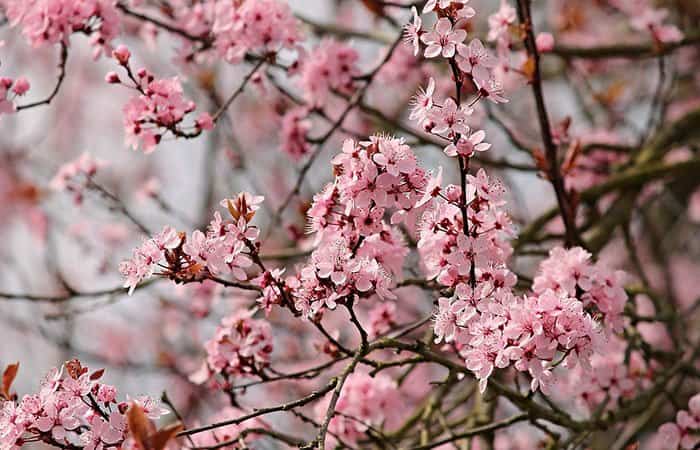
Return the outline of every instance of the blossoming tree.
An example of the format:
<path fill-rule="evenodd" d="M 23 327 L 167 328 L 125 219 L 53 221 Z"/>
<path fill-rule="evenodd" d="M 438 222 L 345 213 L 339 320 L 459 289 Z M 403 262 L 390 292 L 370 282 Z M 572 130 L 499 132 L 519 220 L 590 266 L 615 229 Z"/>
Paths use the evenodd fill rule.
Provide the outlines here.
<path fill-rule="evenodd" d="M 700 221 L 700 17 L 693 1 L 361 0 L 0 0 L 0 226 L 3 230 L 0 331 L 0 450 L 41 446 L 69 449 L 537 449 L 700 449 L 699 249 L 696 235 Z"/>

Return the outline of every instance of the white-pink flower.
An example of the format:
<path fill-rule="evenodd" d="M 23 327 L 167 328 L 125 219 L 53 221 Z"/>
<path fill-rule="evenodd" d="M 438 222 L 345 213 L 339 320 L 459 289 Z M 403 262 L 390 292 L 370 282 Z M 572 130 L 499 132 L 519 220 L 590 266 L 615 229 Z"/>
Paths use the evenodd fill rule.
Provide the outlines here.
<path fill-rule="evenodd" d="M 466 31 L 462 29 L 454 29 L 449 19 L 445 18 L 441 18 L 437 22 L 434 29 L 421 37 L 421 41 L 427 45 L 423 55 L 427 58 L 433 58 L 441 55 L 443 58 L 451 58 L 455 55 L 457 45 L 464 41 L 467 35 Z"/>

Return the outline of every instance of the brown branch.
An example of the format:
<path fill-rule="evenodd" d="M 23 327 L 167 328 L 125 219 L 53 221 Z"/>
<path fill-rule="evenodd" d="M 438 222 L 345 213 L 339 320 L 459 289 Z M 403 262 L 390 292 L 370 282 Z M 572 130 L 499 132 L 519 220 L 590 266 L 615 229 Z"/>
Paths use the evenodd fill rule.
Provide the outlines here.
<path fill-rule="evenodd" d="M 536 46 L 530 9 L 530 0 L 518 0 L 517 7 L 519 19 L 524 29 L 524 43 L 529 58 L 533 61 L 534 65 L 531 82 L 541 133 L 545 148 L 545 152 L 548 164 L 548 174 L 555 193 L 560 211 L 566 230 L 566 237 L 565 242 L 567 246 L 583 244 L 576 228 L 574 211 L 565 189 L 564 182 L 559 166 L 557 155 L 557 149 L 552 136 L 550 123 L 544 99 L 540 70 L 540 56 Z"/>
<path fill-rule="evenodd" d="M 55 86 L 49 96 L 42 100 L 22 105 L 17 106 L 16 111 L 18 112 L 22 110 L 30 109 L 38 106 L 49 105 L 57 95 L 65 79 L 68 54 L 67 44 L 61 42 L 60 61 L 58 66 L 59 72 Z"/>

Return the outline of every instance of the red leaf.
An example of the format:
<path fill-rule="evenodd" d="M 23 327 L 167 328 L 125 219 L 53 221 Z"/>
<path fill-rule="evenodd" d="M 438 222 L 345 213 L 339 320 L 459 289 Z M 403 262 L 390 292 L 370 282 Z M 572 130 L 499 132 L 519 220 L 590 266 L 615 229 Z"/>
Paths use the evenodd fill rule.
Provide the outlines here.
<path fill-rule="evenodd" d="M 0 392 L 0 395 L 9 401 L 11 398 L 10 389 L 13 382 L 16 377 L 19 367 L 19 362 L 8 365 L 5 369 L 3 373 L 2 380 L 2 384 Z"/>
<path fill-rule="evenodd" d="M 70 377 L 77 380 L 81 375 L 87 372 L 87 368 L 84 368 L 78 359 L 72 359 L 74 360 L 66 361 L 64 365 Z"/>
<path fill-rule="evenodd" d="M 169 441 L 175 437 L 184 428 L 181 423 L 177 422 L 169 425 L 156 432 L 150 439 L 151 447 L 154 450 L 163 450 Z"/>
<path fill-rule="evenodd" d="M 146 415 L 142 407 L 132 402 L 127 413 L 127 418 L 129 429 L 131 432 L 135 441 L 139 444 L 140 448 L 144 450 L 152 450 L 150 444 L 150 437 L 155 431 L 155 427 Z"/>
<path fill-rule="evenodd" d="M 104 375 L 105 369 L 103 368 L 93 372 L 90 376 L 90 380 L 94 381 L 99 379 Z"/>
<path fill-rule="evenodd" d="M 375 1 L 377 0 L 362 0 L 363 5 L 370 11 L 379 16 L 384 16 L 384 7 L 381 2 Z"/>

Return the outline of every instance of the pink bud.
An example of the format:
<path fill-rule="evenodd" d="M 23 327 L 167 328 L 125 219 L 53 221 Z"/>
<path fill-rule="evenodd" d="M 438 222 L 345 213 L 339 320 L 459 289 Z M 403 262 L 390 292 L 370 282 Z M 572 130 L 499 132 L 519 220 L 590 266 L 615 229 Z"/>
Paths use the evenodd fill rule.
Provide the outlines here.
<path fill-rule="evenodd" d="M 131 55 L 127 47 L 123 45 L 119 45 L 113 52 L 113 57 L 122 65 L 126 65 L 128 62 Z"/>
<path fill-rule="evenodd" d="M 12 89 L 15 94 L 20 95 L 20 96 L 24 94 L 29 90 L 30 86 L 29 82 L 23 77 L 21 77 L 16 80 Z"/>
<path fill-rule="evenodd" d="M 536 37 L 536 45 L 538 52 L 544 53 L 553 51 L 554 46 L 554 38 L 552 34 L 545 32 L 541 32 Z"/>
<path fill-rule="evenodd" d="M 214 125 L 213 120 L 210 114 L 206 112 L 202 112 L 196 121 L 196 126 L 201 129 L 204 130 L 209 130 L 213 129 Z"/>
<path fill-rule="evenodd" d="M 120 83 L 120 79 L 117 73 L 115 72 L 108 72 L 105 78 L 105 81 L 112 84 L 116 84 Z"/>

